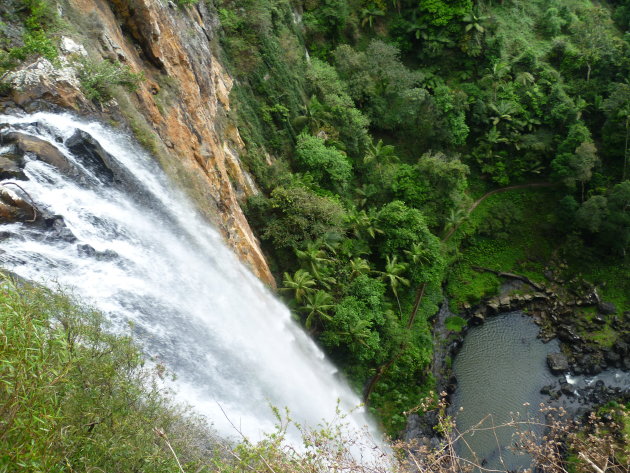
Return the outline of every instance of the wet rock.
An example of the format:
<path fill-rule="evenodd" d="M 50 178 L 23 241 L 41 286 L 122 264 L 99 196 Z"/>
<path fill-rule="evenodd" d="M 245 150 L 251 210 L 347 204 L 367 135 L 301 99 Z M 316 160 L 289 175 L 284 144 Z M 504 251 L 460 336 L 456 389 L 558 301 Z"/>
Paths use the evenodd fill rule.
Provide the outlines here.
<path fill-rule="evenodd" d="M 65 173 L 72 173 L 73 169 L 67 158 L 62 154 L 60 150 L 50 143 L 42 139 L 20 132 L 14 131 L 2 135 L 2 142 L 14 143 L 21 152 L 26 153 L 31 153 L 37 156 L 37 158 L 60 170 Z"/>
<path fill-rule="evenodd" d="M 576 388 L 572 385 L 569 383 L 565 383 L 567 384 L 561 384 L 560 388 L 562 393 L 568 396 L 575 396 L 576 392 Z"/>
<path fill-rule="evenodd" d="M 582 368 L 583 373 L 593 375 L 600 373 L 602 370 L 601 365 L 598 359 L 591 355 L 584 355 L 579 361 L 579 363 Z"/>
<path fill-rule="evenodd" d="M 614 350 L 612 349 L 607 349 L 605 350 L 604 351 L 604 359 L 610 364 L 615 364 L 621 360 L 621 355 Z"/>
<path fill-rule="evenodd" d="M 582 342 L 581 337 L 575 333 L 574 328 L 568 325 L 562 325 L 557 332 L 559 337 L 562 341 L 576 344 Z"/>
<path fill-rule="evenodd" d="M 621 340 L 617 340 L 613 346 L 615 352 L 621 355 L 623 355 L 629 353 L 629 346 L 625 341 Z"/>
<path fill-rule="evenodd" d="M 77 245 L 77 251 L 80 256 L 82 256 L 91 257 L 96 255 L 96 251 L 91 245 L 85 244 L 79 244 L 81 245 Z"/>
<path fill-rule="evenodd" d="M 548 366 L 552 373 L 557 374 L 566 373 L 569 369 L 569 364 L 567 359 L 565 355 L 561 353 L 551 353 L 547 355 L 547 362 Z"/>
<path fill-rule="evenodd" d="M 434 409 L 433 411 L 429 411 L 421 415 L 415 414 L 409 415 L 407 426 L 405 432 L 405 437 L 407 440 L 424 438 L 433 438 L 437 435 L 435 428 L 438 424 L 438 413 Z"/>
<path fill-rule="evenodd" d="M 545 385 L 540 389 L 540 393 L 545 395 L 549 395 L 553 389 L 555 387 L 552 385 Z"/>
<path fill-rule="evenodd" d="M 498 314 L 500 305 L 499 301 L 495 300 L 488 301 L 487 308 L 490 314 Z"/>
<path fill-rule="evenodd" d="M 66 225 L 63 217 L 59 216 L 55 216 L 48 219 L 47 223 L 50 231 L 50 236 L 54 239 L 62 240 L 67 242 L 72 243 L 77 241 L 77 239 L 70 229 Z"/>
<path fill-rule="evenodd" d="M 103 261 L 109 261 L 114 259 L 118 257 L 117 253 L 111 250 L 99 251 L 94 248 L 88 244 L 78 244 L 77 247 L 77 251 L 80 256 L 95 258 L 96 260 Z"/>
<path fill-rule="evenodd" d="M 100 178 L 111 183 L 114 179 L 114 173 L 112 169 L 113 158 L 106 152 L 98 142 L 87 133 L 81 130 L 77 130 L 65 143 L 66 147 L 76 156 L 82 159 L 84 165 L 92 170 Z"/>
<path fill-rule="evenodd" d="M 5 185 L 0 185 L 0 221 L 9 222 L 23 221 L 24 222 L 34 222 L 38 215 L 37 210 L 29 203 L 23 199 L 11 189 Z"/>
<path fill-rule="evenodd" d="M 446 388 L 447 393 L 452 395 L 455 391 L 457 387 L 457 379 L 455 375 L 451 375 L 448 380 Z"/>
<path fill-rule="evenodd" d="M 21 158 L 14 154 L 6 154 L 0 157 L 0 179 L 5 180 L 15 179 L 16 180 L 27 180 L 27 178 L 23 171 L 22 167 Z"/>
<path fill-rule="evenodd" d="M 597 307 L 599 312 L 605 315 L 609 315 L 613 314 L 617 312 L 617 308 L 616 307 L 613 303 L 603 301 L 599 303 Z"/>
<path fill-rule="evenodd" d="M 470 323 L 473 325 L 479 325 L 483 324 L 485 320 L 485 315 L 481 312 L 475 312 L 470 318 Z"/>

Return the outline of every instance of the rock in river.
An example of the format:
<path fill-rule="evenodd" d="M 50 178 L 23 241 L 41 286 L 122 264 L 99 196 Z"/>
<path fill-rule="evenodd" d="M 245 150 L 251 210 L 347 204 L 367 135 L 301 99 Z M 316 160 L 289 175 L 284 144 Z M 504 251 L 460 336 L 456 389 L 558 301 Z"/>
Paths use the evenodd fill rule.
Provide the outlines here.
<path fill-rule="evenodd" d="M 569 371 L 569 364 L 567 358 L 561 353 L 551 353 L 547 355 L 547 362 L 548 366 L 552 373 L 556 374 L 560 374 Z"/>

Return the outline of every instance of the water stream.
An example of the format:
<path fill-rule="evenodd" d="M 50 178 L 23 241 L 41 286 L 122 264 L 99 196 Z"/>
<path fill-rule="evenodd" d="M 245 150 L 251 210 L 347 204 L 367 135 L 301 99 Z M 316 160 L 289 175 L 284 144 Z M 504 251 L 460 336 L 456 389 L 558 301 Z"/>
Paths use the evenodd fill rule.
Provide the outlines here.
<path fill-rule="evenodd" d="M 53 215 L 60 215 L 76 239 L 56 237 L 39 228 L 18 223 L 0 225 L 0 266 L 22 277 L 49 285 L 61 284 L 104 313 L 119 331 L 128 331 L 130 323 L 145 352 L 177 374 L 178 395 L 208 417 L 221 434 L 235 435 L 231 422 L 255 439 L 275 423 L 269 405 L 288 409 L 297 421 L 314 426 L 321 421 L 335 418 L 338 400 L 343 411 L 353 409 L 361 403 L 316 346 L 291 319 L 289 311 L 242 265 L 221 240 L 221 236 L 198 216 L 195 210 L 181 194 L 175 191 L 149 155 L 121 133 L 96 123 L 82 122 L 70 115 L 40 113 L 26 116 L 0 116 L 0 125 L 43 139 L 55 145 L 66 157 L 73 171 L 67 172 L 28 155 L 25 170 L 28 180 L 20 183 L 40 208 Z M 68 139 L 79 129 L 87 133 L 111 155 L 114 178 L 67 148 Z M 349 419 L 355 427 L 367 425 L 370 419 L 359 409 Z M 3 146 L 0 154 L 12 151 L 10 146 Z"/>

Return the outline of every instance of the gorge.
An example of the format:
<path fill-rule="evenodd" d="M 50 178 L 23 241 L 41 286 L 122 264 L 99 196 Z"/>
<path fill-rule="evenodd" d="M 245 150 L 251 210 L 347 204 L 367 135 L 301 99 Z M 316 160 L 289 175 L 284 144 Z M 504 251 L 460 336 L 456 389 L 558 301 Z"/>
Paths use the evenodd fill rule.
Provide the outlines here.
<path fill-rule="evenodd" d="M 0 6 L 0 360 L 0 412 L 10 414 L 0 421 L 0 471 L 24 471 L 219 472 L 373 471 L 347 452 L 357 437 L 335 430 L 342 411 L 353 429 L 367 424 L 372 437 L 391 436 L 397 452 L 373 470 L 436 473 L 463 467 L 451 416 L 512 410 L 524 403 L 568 406 L 579 436 L 564 436 L 537 466 L 555 473 L 625 473 L 630 439 L 626 373 L 630 367 L 630 186 L 628 165 L 630 126 L 630 7 L 625 0 L 484 1 L 480 0 L 383 1 L 379 0 L 4 0 Z M 216 442 L 169 409 L 158 393 L 135 394 L 150 386 L 176 390 L 178 398 L 208 418 L 220 435 Z M 496 464 L 495 437 L 477 444 L 476 466 L 508 471 L 526 463 Z M 136 386 L 137 369 L 158 379 Z M 94 331 L 90 307 L 105 319 Z M 143 441 L 116 442 L 134 430 Z M 77 329 L 66 320 L 85 310 Z M 49 355 L 61 364 L 49 368 Z"/>

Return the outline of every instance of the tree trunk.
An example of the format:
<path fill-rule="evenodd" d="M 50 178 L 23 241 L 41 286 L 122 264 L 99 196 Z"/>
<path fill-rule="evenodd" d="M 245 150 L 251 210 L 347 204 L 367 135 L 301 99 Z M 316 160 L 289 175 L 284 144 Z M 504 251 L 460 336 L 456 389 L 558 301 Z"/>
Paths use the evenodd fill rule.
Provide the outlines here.
<path fill-rule="evenodd" d="M 626 175 L 627 162 L 628 154 L 628 147 L 630 131 L 630 114 L 628 114 L 626 118 L 626 132 L 624 152 L 624 161 L 622 173 L 622 181 L 625 181 Z"/>

